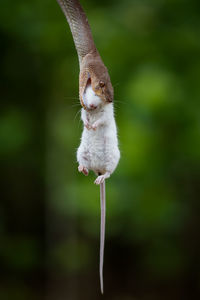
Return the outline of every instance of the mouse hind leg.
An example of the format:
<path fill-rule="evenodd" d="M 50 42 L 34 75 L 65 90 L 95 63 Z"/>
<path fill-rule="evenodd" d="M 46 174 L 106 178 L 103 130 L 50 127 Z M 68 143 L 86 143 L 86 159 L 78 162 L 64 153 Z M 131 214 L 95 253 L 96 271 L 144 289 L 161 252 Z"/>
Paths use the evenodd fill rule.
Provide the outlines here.
<path fill-rule="evenodd" d="M 88 176 L 89 172 L 89 170 L 85 167 L 83 165 L 79 165 L 78 167 L 78 171 L 81 172 L 86 176 Z"/>
<path fill-rule="evenodd" d="M 89 160 L 88 155 L 84 148 L 83 148 L 81 144 L 77 152 L 77 160 L 79 164 L 78 169 L 78 171 L 83 173 L 86 176 L 88 176 L 89 172 Z"/>
<path fill-rule="evenodd" d="M 105 179 L 110 177 L 110 173 L 108 172 L 104 173 L 106 174 L 100 175 L 98 176 L 94 182 L 94 183 L 98 185 L 104 182 Z"/>

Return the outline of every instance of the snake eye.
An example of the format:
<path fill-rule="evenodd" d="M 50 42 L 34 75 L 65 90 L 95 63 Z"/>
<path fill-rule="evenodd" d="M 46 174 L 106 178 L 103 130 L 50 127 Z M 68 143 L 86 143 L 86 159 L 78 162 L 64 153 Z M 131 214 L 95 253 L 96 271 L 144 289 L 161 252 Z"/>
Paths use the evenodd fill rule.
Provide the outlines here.
<path fill-rule="evenodd" d="M 101 79 L 99 82 L 100 87 L 104 87 L 105 85 L 105 84 Z"/>

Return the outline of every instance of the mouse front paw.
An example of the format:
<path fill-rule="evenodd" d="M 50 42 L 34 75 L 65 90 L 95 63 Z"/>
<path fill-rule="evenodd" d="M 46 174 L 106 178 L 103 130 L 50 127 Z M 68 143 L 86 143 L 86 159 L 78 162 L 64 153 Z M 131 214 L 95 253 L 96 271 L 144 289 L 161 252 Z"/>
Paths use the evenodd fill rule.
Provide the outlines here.
<path fill-rule="evenodd" d="M 84 121 L 84 125 L 89 131 L 91 128 L 91 127 L 88 121 Z"/>
<path fill-rule="evenodd" d="M 94 130 L 96 130 L 99 125 L 99 124 L 100 123 L 97 122 L 93 123 L 94 124 L 90 127 Z"/>

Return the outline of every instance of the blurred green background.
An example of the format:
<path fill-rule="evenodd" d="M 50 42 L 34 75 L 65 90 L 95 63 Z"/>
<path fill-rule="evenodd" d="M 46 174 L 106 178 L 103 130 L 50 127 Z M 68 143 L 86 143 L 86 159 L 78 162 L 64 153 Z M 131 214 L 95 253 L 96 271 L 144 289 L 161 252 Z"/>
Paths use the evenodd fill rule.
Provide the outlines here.
<path fill-rule="evenodd" d="M 137 300 L 200 299 L 200 220 L 199 216 L 200 170 L 200 2 L 196 0 L 125 0 L 99 1 L 85 0 L 81 1 L 90 22 L 97 47 L 109 71 L 115 90 L 115 108 L 120 142 L 121 158 L 119 166 L 107 183 L 107 218 L 104 273 L 105 296 L 100 295 L 98 268 L 99 252 L 99 188 L 93 184 L 95 178 L 93 174 L 86 178 L 77 172 L 76 153 L 82 129 L 78 96 L 78 79 L 79 65 L 70 30 L 62 11 L 55 0 L 16 1 L 0 0 L 0 81 L 1 101 L 0 124 L 1 191 L 0 214 L 0 299 L 41 300 L 92 300 L 96 299 Z"/>

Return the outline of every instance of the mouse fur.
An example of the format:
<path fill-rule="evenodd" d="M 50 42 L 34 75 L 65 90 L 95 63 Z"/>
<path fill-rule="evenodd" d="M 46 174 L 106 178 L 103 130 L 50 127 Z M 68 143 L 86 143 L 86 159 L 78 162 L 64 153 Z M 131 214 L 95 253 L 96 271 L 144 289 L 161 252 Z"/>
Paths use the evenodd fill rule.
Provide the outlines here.
<path fill-rule="evenodd" d="M 83 166 L 87 172 L 91 170 L 95 172 L 95 174 L 107 174 L 107 178 L 112 174 L 116 167 L 119 161 L 120 157 L 120 152 L 118 147 L 117 130 L 115 121 L 114 116 L 113 103 L 105 103 L 101 98 L 96 95 L 92 89 L 91 85 L 86 87 L 83 99 L 86 109 L 82 109 L 81 114 L 81 118 L 84 124 L 84 127 L 81 139 L 81 142 L 77 152 L 77 159 L 79 166 Z M 92 106 L 92 109 L 89 107 Z"/>

